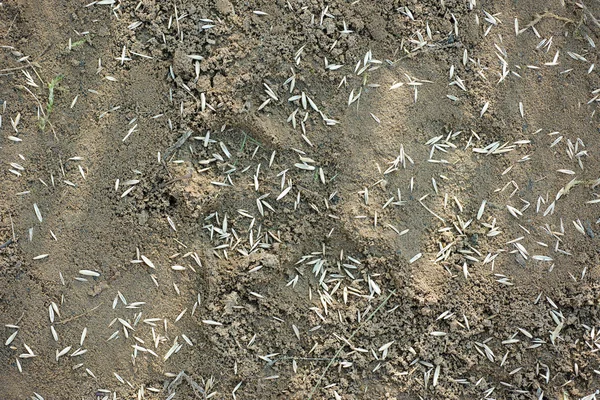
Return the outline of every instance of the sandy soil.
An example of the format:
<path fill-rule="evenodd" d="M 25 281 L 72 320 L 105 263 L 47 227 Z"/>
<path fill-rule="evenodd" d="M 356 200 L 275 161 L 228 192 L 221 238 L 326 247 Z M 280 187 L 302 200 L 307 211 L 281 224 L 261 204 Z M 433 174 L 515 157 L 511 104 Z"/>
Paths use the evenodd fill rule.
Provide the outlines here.
<path fill-rule="evenodd" d="M 476 399 L 593 399 L 600 389 L 599 176 L 599 88 L 600 4 L 597 0 L 403 1 L 230 0 L 44 1 L 0 1 L 0 337 L 0 399 Z"/>

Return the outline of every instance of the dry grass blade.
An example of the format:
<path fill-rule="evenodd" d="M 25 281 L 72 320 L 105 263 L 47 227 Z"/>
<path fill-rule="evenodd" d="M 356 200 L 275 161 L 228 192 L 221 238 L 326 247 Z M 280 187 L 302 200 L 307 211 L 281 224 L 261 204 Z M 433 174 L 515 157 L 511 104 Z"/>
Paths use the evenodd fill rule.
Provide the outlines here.
<path fill-rule="evenodd" d="M 84 313 L 76 315 L 72 317 L 68 318 L 64 320 L 58 321 L 57 324 L 65 324 L 72 321 L 80 318 L 89 314 L 99 308 L 102 304 L 101 302 L 100 304 L 99 304 L 91 309 L 84 312 Z"/>

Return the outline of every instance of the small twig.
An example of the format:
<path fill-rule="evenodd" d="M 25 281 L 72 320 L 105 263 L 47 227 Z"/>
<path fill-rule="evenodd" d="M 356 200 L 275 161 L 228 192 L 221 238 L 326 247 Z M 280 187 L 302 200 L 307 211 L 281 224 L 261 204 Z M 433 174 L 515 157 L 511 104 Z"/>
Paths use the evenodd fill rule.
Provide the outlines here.
<path fill-rule="evenodd" d="M 191 179 L 192 175 L 192 170 L 190 169 L 185 175 L 173 178 L 162 185 L 161 188 L 163 188 L 168 185 L 176 182 L 179 181 Z"/>
<path fill-rule="evenodd" d="M 597 27 L 600 27 L 600 21 L 597 19 L 583 2 L 580 3 L 584 11 L 584 14 L 587 14 L 588 16 Z"/>
<path fill-rule="evenodd" d="M 57 143 L 59 142 L 59 140 L 57 136 L 56 132 L 53 125 L 50 121 L 47 121 L 50 126 L 51 129 L 53 133 L 53 135 Z"/>
<path fill-rule="evenodd" d="M 44 86 L 46 86 L 46 84 L 40 75 L 37 71 L 35 67 L 37 67 L 41 68 L 41 67 L 34 59 L 33 63 L 28 60 L 25 60 L 29 66 L 31 66 L 32 69 L 36 75 L 43 85 Z M 34 64 L 35 62 L 35 66 Z"/>
<path fill-rule="evenodd" d="M 458 48 L 464 45 L 459 41 L 454 41 L 456 42 L 449 43 L 433 46 L 427 47 L 423 47 L 417 50 L 410 52 L 405 55 L 400 57 L 392 62 L 392 64 L 396 64 L 398 62 L 408 58 L 412 59 L 417 55 L 423 53 L 428 53 L 433 51 L 442 50 L 449 48 Z"/>
<path fill-rule="evenodd" d="M 12 238 L 15 243 L 16 241 L 16 235 L 15 233 L 13 220 L 11 215 L 9 212 L 9 217 L 11 224 L 11 229 L 13 238 Z"/>
<path fill-rule="evenodd" d="M 45 53 L 51 48 L 53 44 L 51 43 L 44 48 L 44 50 L 33 60 L 36 61 L 40 60 Z"/>
<path fill-rule="evenodd" d="M 20 12 L 18 12 L 13 19 L 10 26 L 9 27 L 3 38 L 4 39 L 6 39 L 10 32 L 17 18 L 20 14 Z"/>
<path fill-rule="evenodd" d="M 0 245 L 0 249 L 6 248 L 7 247 L 14 242 L 13 238 L 8 239 L 5 243 L 4 243 Z"/>
<path fill-rule="evenodd" d="M 419 203 L 430 213 L 444 223 L 446 222 L 442 217 L 438 215 L 426 206 L 422 201 L 423 200 L 419 200 Z"/>
<path fill-rule="evenodd" d="M 371 320 L 377 313 L 388 301 L 394 294 L 395 296 L 395 291 L 391 291 L 390 293 L 378 307 L 372 312 L 368 318 L 361 323 L 347 340 L 342 344 L 321 375 L 315 386 L 312 389 L 308 399 L 311 400 L 316 391 L 320 385 L 325 375 L 330 368 L 341 353 L 346 345 L 346 343 L 353 339 L 353 337 L 357 334 L 361 327 Z"/>
<path fill-rule="evenodd" d="M 25 314 L 25 312 L 22 312 L 21 316 L 18 319 L 15 323 L 15 325 L 18 325 L 21 321 L 23 318 Z"/>
<path fill-rule="evenodd" d="M 25 60 L 26 64 L 18 67 L 15 67 L 3 69 L 0 70 L 0 73 L 8 72 L 12 72 L 24 69 L 31 67 L 38 78 L 42 83 L 44 86 L 46 85 L 44 81 L 39 74 L 35 68 L 36 67 L 41 68 L 41 66 L 37 62 L 41 57 L 47 50 L 50 47 L 48 46 L 41 54 L 32 61 L 30 61 L 27 59 Z M 11 46 L 10 46 L 13 50 L 15 48 Z"/>
<path fill-rule="evenodd" d="M 68 322 L 75 320 L 92 312 L 98 308 L 103 304 L 101 303 L 99 304 L 93 308 L 84 312 L 84 313 L 74 316 L 64 320 L 58 321 L 57 324 L 65 324 Z"/>
<path fill-rule="evenodd" d="M 43 116 L 46 117 L 46 114 L 42 105 L 40 101 L 37 97 L 30 89 L 23 85 L 17 85 L 16 87 L 20 89 L 23 89 L 30 93 L 34 98 L 38 104 L 40 108 L 40 110 Z"/>
<path fill-rule="evenodd" d="M 165 150 L 163 155 L 162 160 L 165 161 L 173 154 L 174 154 L 176 150 L 183 146 L 183 145 L 189 138 L 192 134 L 193 133 L 190 129 L 189 131 L 187 131 L 180 137 L 178 139 L 174 144 Z"/>
<path fill-rule="evenodd" d="M 565 22 L 565 24 L 568 23 L 576 24 L 576 22 L 568 18 L 560 16 L 548 11 L 547 11 L 542 14 L 536 14 L 535 18 L 524 28 L 530 28 L 534 26 L 538 23 L 543 19 L 546 18 L 550 18 Z"/>
<path fill-rule="evenodd" d="M 8 68 L 0 70 L 0 73 L 15 71 L 23 69 L 30 67 L 29 63 L 28 65 L 23 65 L 18 67 Z"/>

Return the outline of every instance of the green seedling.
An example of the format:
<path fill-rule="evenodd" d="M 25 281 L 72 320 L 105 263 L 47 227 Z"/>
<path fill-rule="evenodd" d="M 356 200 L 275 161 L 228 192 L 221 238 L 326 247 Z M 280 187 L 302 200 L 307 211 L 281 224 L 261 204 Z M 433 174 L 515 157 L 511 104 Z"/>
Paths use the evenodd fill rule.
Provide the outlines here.
<path fill-rule="evenodd" d="M 69 38 L 69 40 L 67 48 L 68 51 L 71 51 L 87 42 L 87 43 L 91 44 L 91 35 L 88 35 L 83 38 L 77 41 L 73 42 L 71 38 Z"/>
<path fill-rule="evenodd" d="M 70 42 L 70 50 L 71 50 L 81 45 L 86 42 L 86 39 L 81 39 L 81 40 L 74 42 Z"/>
<path fill-rule="evenodd" d="M 49 94 L 48 97 L 48 101 L 46 107 L 46 115 L 40 121 L 40 128 L 43 132 L 45 129 L 45 127 L 48 122 L 51 113 L 53 109 L 54 103 L 54 92 L 60 82 L 63 78 L 63 75 L 59 75 L 52 79 L 52 80 L 48 85 Z"/>

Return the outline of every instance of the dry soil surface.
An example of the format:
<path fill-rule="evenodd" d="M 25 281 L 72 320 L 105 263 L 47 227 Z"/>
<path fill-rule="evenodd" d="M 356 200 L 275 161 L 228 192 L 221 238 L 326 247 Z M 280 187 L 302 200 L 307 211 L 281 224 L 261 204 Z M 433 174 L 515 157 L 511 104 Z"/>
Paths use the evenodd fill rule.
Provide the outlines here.
<path fill-rule="evenodd" d="M 600 256 L 598 247 L 600 198 L 600 76 L 600 2 L 596 0 L 249 0 L 76 0 L 53 1 L 11 0 L 0 3 L 0 399 L 583 399 L 594 399 L 600 388 Z"/>

